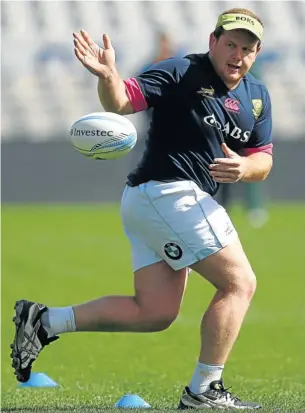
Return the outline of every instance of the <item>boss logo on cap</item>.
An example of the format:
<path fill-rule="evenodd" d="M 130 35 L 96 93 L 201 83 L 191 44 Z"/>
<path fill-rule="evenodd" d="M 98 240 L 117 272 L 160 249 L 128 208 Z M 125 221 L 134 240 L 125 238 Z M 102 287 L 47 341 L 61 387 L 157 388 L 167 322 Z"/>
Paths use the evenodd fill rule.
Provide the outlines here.
<path fill-rule="evenodd" d="M 254 26 L 255 24 L 255 23 L 251 18 L 242 16 L 236 16 L 236 21 L 242 21 L 248 23 L 249 23 Z"/>

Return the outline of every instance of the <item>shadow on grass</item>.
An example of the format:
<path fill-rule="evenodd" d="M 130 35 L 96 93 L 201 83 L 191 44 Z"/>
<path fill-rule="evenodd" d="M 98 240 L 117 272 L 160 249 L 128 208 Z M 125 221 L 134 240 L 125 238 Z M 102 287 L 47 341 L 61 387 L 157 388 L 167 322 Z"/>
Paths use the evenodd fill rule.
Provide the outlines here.
<path fill-rule="evenodd" d="M 12 408 L 6 408 L 1 410 L 2 412 L 11 413 L 15 413 L 13 412 L 20 413 L 103 413 L 103 412 L 107 413 L 114 412 L 119 413 L 117 412 L 123 409 L 116 408 L 112 406 L 107 407 L 87 406 L 80 406 L 76 407 L 49 407 L 51 408 L 42 407 L 38 408 L 38 407 L 33 408 L 29 407 L 24 408 L 20 407 Z M 161 412 L 166 412 L 168 413 L 173 412 L 177 412 L 177 409 L 159 408 L 149 408 L 150 413 L 156 412 L 160 413 Z M 123 410 L 131 411 L 134 413 L 140 412 L 142 413 L 147 409 L 139 408 L 134 408 L 128 409 L 124 408 Z"/>
<path fill-rule="evenodd" d="M 80 406 L 76 407 L 56 407 L 47 408 L 43 407 L 39 408 L 21 408 L 23 407 L 15 408 L 10 408 L 2 409 L 1 412 L 12 413 L 66 413 L 104 413 L 102 412 L 108 413 L 112 412 L 118 413 L 118 411 L 123 409 L 116 408 L 112 406 L 107 407 L 87 406 Z M 178 408 L 149 408 L 150 413 L 156 412 L 157 413 L 163 412 L 170 413 L 177 413 Z M 273 410 L 266 409 L 262 409 L 259 413 L 288 413 L 288 410 L 271 409 Z M 123 410 L 135 413 L 139 412 L 143 413 L 146 409 L 140 408 L 124 408 Z M 305 413 L 305 409 L 301 411 L 289 410 L 289 413 Z M 228 413 L 234 413 L 236 410 L 229 409 L 225 411 Z M 223 410 L 213 409 L 213 412 L 218 413 L 223 412 Z"/>

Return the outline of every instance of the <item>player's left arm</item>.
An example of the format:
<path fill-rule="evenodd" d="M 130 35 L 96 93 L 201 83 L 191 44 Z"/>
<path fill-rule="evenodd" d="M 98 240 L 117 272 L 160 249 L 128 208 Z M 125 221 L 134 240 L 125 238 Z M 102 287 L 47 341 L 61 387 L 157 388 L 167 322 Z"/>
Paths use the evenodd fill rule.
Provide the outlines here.
<path fill-rule="evenodd" d="M 249 140 L 241 153 L 237 153 L 228 148 L 226 144 L 221 145 L 226 158 L 221 158 L 215 159 L 213 164 L 210 166 L 211 174 L 215 181 L 223 183 L 232 183 L 240 180 L 246 182 L 252 182 L 261 181 L 267 178 L 272 168 L 273 163 L 272 152 L 273 147 L 272 140 L 272 121 L 270 97 L 268 92 L 265 88 L 261 109 L 261 113 L 257 113 L 257 119 Z"/>
<path fill-rule="evenodd" d="M 273 163 L 273 159 L 271 155 L 267 153 L 263 152 L 257 152 L 242 158 L 243 158 L 244 166 L 244 172 L 242 176 L 241 180 L 245 182 L 253 182 L 265 180 L 268 176 L 272 168 Z"/>
<path fill-rule="evenodd" d="M 272 139 L 272 112 L 270 96 L 267 90 L 264 87 L 262 95 L 261 108 L 254 108 L 254 113 L 256 113 L 257 117 L 254 128 L 251 134 L 250 138 L 242 152 L 243 157 L 245 160 L 245 172 L 242 178 L 242 180 L 246 182 L 259 181 L 266 179 L 272 168 L 273 163 L 272 152 L 273 148 Z"/>
<path fill-rule="evenodd" d="M 257 182 L 266 179 L 272 167 L 273 162 L 272 157 L 269 153 L 263 152 L 257 152 L 250 154 L 247 156 L 241 156 L 237 153 L 233 151 L 223 142 L 222 147 L 223 151 L 226 156 L 225 158 L 220 158 L 214 159 L 214 163 L 210 165 L 210 174 L 216 182 L 223 183 L 232 183 L 240 181 L 249 182 Z"/>

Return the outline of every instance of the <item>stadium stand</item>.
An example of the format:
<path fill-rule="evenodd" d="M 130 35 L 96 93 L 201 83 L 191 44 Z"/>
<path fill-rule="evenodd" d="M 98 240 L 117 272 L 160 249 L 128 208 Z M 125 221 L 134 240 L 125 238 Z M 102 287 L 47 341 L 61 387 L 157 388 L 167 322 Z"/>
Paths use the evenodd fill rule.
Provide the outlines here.
<path fill-rule="evenodd" d="M 179 45 L 187 52 L 203 52 L 207 50 L 209 34 L 219 13 L 231 7 L 245 6 L 245 2 L 201 2 L 193 1 L 165 2 L 76 1 L 1 1 L 2 52 L 2 137 L 4 141 L 15 139 L 38 141 L 64 139 L 71 123 L 79 116 L 101 109 L 96 92 L 96 78 L 83 69 L 74 56 L 72 38 L 72 32 L 85 28 L 99 44 L 104 31 L 110 35 L 117 54 L 117 65 L 123 77 L 131 75 L 152 53 L 154 33 L 157 27 L 165 27 Z M 274 132 L 277 139 L 304 139 L 305 121 L 305 86 L 304 82 L 305 64 L 305 2 L 261 2 L 247 1 L 246 6 L 259 14 L 266 24 L 264 47 L 259 60 L 262 67 L 264 80 L 268 86 L 273 100 Z"/>

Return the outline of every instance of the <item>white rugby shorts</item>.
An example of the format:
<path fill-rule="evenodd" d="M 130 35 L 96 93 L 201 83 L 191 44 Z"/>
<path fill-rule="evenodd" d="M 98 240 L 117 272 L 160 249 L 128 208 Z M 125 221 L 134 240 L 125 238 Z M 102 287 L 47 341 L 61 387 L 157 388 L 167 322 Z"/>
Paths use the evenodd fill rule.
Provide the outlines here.
<path fill-rule="evenodd" d="M 124 230 L 130 241 L 132 249 L 132 259 L 134 271 L 162 260 L 166 261 L 175 271 L 189 266 L 220 250 L 237 237 L 237 233 L 228 215 L 223 207 L 219 205 L 213 197 L 203 191 L 192 181 L 179 181 L 167 183 L 156 181 L 150 181 L 135 187 L 126 186 L 123 193 L 121 203 L 121 214 Z"/>

